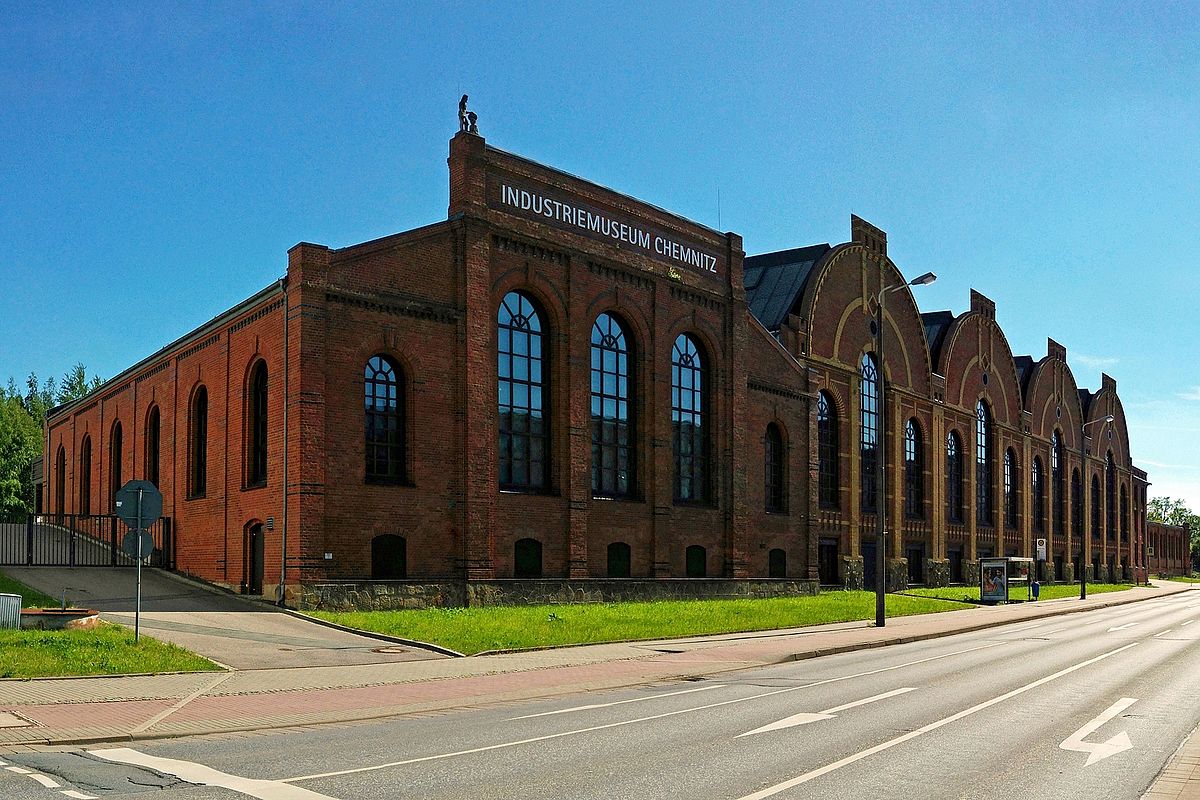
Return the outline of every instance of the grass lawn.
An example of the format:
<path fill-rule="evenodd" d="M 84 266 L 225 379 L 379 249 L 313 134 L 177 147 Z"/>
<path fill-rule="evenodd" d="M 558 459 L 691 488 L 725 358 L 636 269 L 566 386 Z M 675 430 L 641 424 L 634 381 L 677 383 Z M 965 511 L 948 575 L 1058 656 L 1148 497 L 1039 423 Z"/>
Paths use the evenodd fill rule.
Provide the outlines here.
<path fill-rule="evenodd" d="M 0 572 L 0 593 L 9 594 L 21 594 L 23 599 L 22 604 L 25 608 L 39 607 L 56 607 L 60 606 L 60 601 L 15 581 Z"/>
<path fill-rule="evenodd" d="M 832 591 L 817 596 L 762 599 L 608 603 L 357 612 L 310 612 L 313 616 L 352 627 L 439 645 L 468 655 L 490 650 L 515 649 L 777 629 L 874 618 L 875 594 L 861 591 Z M 887 614 L 897 616 L 954 610 L 969 606 L 932 598 L 887 595 Z"/>
<path fill-rule="evenodd" d="M 1188 576 L 1174 576 L 1166 579 L 1170 581 L 1189 583 L 1200 583 L 1200 577 Z"/>
<path fill-rule="evenodd" d="M 181 647 L 144 636 L 135 645 L 133 632 L 123 626 L 105 623 L 92 630 L 41 631 L 37 630 L 0 630 L 0 678 L 21 678 L 194 671 L 215 671 L 220 669 L 217 665 Z M 21 594 L 24 607 L 58 607 L 59 602 L 0 573 L 0 593 Z"/>
<path fill-rule="evenodd" d="M 980 597 L 980 591 L 977 585 L 935 588 L 914 588 L 906 590 L 906 595 L 978 602 Z M 1079 596 L 1079 586 L 1076 582 L 1069 584 L 1041 584 L 1040 600 L 1047 600 Z M 1131 589 L 1133 584 L 1119 584 L 1087 583 L 1088 595 Z M 1010 589 L 1010 597 L 1014 600 L 1025 600 L 1029 596 L 1024 585 Z"/>

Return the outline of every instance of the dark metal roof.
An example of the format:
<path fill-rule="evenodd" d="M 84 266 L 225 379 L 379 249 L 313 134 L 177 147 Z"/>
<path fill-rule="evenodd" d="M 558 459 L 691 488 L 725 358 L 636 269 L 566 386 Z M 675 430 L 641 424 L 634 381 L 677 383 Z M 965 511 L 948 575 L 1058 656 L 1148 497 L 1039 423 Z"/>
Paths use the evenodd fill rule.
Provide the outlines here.
<path fill-rule="evenodd" d="M 1078 392 L 1079 399 L 1083 418 L 1086 420 L 1087 418 L 1091 401 L 1094 396 L 1088 389 L 1080 388 Z"/>
<path fill-rule="evenodd" d="M 948 310 L 922 313 L 921 317 L 930 351 L 931 359 L 935 369 L 939 363 L 940 351 L 947 330 L 956 317 L 952 312 Z"/>
<path fill-rule="evenodd" d="M 1028 396 L 1029 382 L 1037 364 L 1031 356 L 1023 355 L 1014 357 L 1014 361 L 1023 396 Z"/>
<path fill-rule="evenodd" d="M 820 244 L 811 246 L 745 257 L 744 262 L 744 283 L 751 312 L 765 328 L 771 331 L 778 330 L 799 299 L 812 268 L 831 248 L 829 244 Z"/>

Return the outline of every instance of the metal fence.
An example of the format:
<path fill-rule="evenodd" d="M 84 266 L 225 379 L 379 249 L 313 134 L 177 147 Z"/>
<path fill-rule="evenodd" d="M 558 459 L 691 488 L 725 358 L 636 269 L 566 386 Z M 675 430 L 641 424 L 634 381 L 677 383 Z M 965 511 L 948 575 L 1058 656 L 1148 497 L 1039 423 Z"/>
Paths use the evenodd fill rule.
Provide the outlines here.
<path fill-rule="evenodd" d="M 129 528 L 114 515 L 65 515 L 32 515 L 20 521 L 0 522 L 0 565 L 17 566 L 58 566 L 69 567 L 100 566 L 115 567 L 132 566 L 136 563 L 123 552 L 122 543 Z M 148 563 L 153 566 L 174 569 L 174 552 L 171 519 L 163 516 L 148 528 L 154 542 L 154 550 Z"/>
<path fill-rule="evenodd" d="M 18 594 L 12 594 L 0 593 L 0 629 L 19 629 L 21 624 L 21 612 L 23 597 Z"/>

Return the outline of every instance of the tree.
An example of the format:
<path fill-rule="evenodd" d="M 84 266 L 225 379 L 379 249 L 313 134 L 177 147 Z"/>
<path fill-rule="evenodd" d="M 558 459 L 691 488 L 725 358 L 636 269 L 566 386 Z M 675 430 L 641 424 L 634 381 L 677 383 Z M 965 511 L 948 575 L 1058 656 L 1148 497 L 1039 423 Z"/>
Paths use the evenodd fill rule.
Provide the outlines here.
<path fill-rule="evenodd" d="M 0 519 L 21 515 L 32 511 L 33 493 L 31 466 L 41 452 L 42 446 L 41 429 L 26 409 L 19 395 L 13 396 L 6 390 L 0 390 Z"/>
<path fill-rule="evenodd" d="M 1167 497 L 1153 497 L 1147 503 L 1146 515 L 1148 520 L 1173 525 L 1188 525 L 1190 535 L 1190 551 L 1193 564 L 1200 563 L 1200 515 L 1194 513 L 1184 500 Z"/>
<path fill-rule="evenodd" d="M 78 361 L 63 377 L 59 385 L 55 401 L 60 404 L 81 398 L 99 387 L 103 382 L 99 376 L 93 376 L 89 381 L 84 365 Z"/>

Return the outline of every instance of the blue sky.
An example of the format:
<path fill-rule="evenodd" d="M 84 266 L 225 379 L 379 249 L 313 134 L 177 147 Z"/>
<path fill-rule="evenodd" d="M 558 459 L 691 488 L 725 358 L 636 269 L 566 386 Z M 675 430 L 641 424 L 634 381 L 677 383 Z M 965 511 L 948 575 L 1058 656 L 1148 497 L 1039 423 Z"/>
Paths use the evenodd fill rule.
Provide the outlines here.
<path fill-rule="evenodd" d="M 917 291 L 922 309 L 965 311 L 972 286 L 992 298 L 1014 353 L 1042 356 L 1047 335 L 1065 344 L 1079 383 L 1096 389 L 1101 370 L 1115 376 L 1130 423 L 1133 456 L 1151 475 L 1152 493 L 1184 497 L 1200 511 L 1200 326 L 1196 312 L 1196 209 L 1200 208 L 1200 14 L 1195 4 L 635 4 L 204 4 L 4 4 L 0 12 L 0 378 L 63 374 L 75 360 L 108 377 L 284 274 L 288 247 L 302 240 L 340 247 L 445 218 L 448 197 L 445 159 L 459 95 L 468 92 L 489 143 L 600 182 L 714 227 L 742 233 L 748 253 L 847 239 L 852 211 L 887 230 L 891 256 L 908 275 L 935 270 L 939 282 Z"/>

